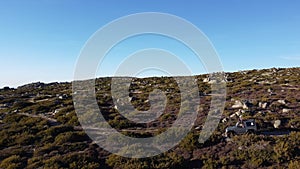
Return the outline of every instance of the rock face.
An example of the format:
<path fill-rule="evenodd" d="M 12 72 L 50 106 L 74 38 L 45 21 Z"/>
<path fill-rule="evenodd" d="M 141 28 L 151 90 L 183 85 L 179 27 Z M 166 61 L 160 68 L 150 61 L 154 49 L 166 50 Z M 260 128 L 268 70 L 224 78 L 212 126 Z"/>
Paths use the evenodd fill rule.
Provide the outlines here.
<path fill-rule="evenodd" d="M 274 128 L 279 128 L 281 124 L 281 120 L 276 120 L 274 123 Z"/>

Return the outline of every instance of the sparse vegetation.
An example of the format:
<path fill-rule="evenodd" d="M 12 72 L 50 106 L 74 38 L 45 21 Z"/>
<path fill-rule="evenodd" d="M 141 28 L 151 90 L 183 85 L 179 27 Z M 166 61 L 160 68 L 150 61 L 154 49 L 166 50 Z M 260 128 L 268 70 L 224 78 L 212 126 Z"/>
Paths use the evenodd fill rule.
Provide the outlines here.
<path fill-rule="evenodd" d="M 53 83 L 49 84 L 39 83 L 30 84 L 13 89 L 9 88 L 0 89 L 0 168 L 9 168 L 13 169 L 24 168 L 89 168 L 139 169 L 148 168 L 263 168 L 287 168 L 294 169 L 299 168 L 300 161 L 300 132 L 300 107 L 299 103 L 300 93 L 300 68 L 274 69 L 255 70 L 231 73 L 227 73 L 227 95 L 225 108 L 221 121 L 216 130 L 204 144 L 198 143 L 198 137 L 210 107 L 211 95 L 210 83 L 204 81 L 206 75 L 195 76 L 199 88 L 200 104 L 199 111 L 192 130 L 177 146 L 165 153 L 151 158 L 136 159 L 124 158 L 110 153 L 102 149 L 91 140 L 82 129 L 75 112 L 72 99 L 71 83 Z M 180 107 L 181 100 L 179 87 L 174 78 L 168 77 L 141 78 L 134 78 L 129 88 L 129 94 L 132 104 L 136 109 L 145 111 L 150 108 L 149 95 L 155 88 L 165 92 L 167 100 L 167 106 L 160 117 L 148 123 L 137 124 L 127 119 L 119 113 L 114 103 L 110 92 L 111 86 L 110 78 L 104 78 L 96 79 L 96 90 L 97 102 L 104 117 L 111 126 L 126 135 L 133 137 L 150 137 L 160 134 L 173 124 L 180 110 L 188 110 L 189 103 L 185 103 Z M 280 137 L 274 135 L 252 134 L 233 136 L 230 141 L 224 139 L 223 134 L 225 128 L 230 125 L 234 125 L 240 114 L 245 119 L 254 118 L 261 129 L 274 129 L 274 122 L 280 120 L 279 129 L 291 130 L 295 131 Z M 82 118 L 88 118 L 90 111 Z M 96 126 L 104 125 L 100 123 Z"/>

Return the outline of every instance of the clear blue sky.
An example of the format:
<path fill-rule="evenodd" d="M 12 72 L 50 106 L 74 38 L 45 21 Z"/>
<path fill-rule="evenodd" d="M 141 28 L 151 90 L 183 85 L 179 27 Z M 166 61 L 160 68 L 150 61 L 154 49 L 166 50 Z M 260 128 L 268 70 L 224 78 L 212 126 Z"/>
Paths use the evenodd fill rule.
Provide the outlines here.
<path fill-rule="evenodd" d="M 109 22 L 122 16 L 139 12 L 160 12 L 174 14 L 191 22 L 204 32 L 216 48 L 223 65 L 225 71 L 235 71 L 249 69 L 257 69 L 275 67 L 300 67 L 300 1 L 296 0 L 194 0 L 187 1 L 179 0 L 103 0 L 99 1 L 67 0 L 0 0 L 0 68 L 0 87 L 7 86 L 15 87 L 23 84 L 38 81 L 46 82 L 59 81 L 72 81 L 75 63 L 81 49 L 90 36 L 97 30 Z M 108 66 L 103 75 L 110 75 Z M 111 58 L 110 62 L 115 60 Z"/>

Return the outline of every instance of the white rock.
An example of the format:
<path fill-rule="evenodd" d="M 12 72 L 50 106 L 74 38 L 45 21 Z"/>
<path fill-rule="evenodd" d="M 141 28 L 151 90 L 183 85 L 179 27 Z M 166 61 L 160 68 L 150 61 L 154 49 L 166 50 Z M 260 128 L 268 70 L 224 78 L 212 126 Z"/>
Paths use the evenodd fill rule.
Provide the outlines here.
<path fill-rule="evenodd" d="M 248 109 L 248 106 L 245 104 L 243 104 L 243 109 Z"/>
<path fill-rule="evenodd" d="M 204 82 L 206 83 L 210 81 L 210 79 L 208 78 L 204 78 L 203 81 Z"/>
<path fill-rule="evenodd" d="M 200 130 L 202 127 L 203 126 L 198 126 L 194 129 L 196 130 Z"/>
<path fill-rule="evenodd" d="M 227 118 L 223 118 L 225 119 L 222 119 L 222 123 L 226 123 L 227 122 Z"/>
<path fill-rule="evenodd" d="M 276 120 L 274 123 L 274 128 L 279 128 L 279 127 L 281 124 L 281 120 Z"/>
<path fill-rule="evenodd" d="M 54 115 L 55 114 L 59 113 L 59 110 L 57 109 L 54 111 Z"/>
<path fill-rule="evenodd" d="M 237 112 L 234 113 L 238 116 L 239 116 L 243 113 L 242 112 L 240 108 Z"/>
<path fill-rule="evenodd" d="M 267 108 L 268 103 L 263 103 L 262 106 L 263 109 Z"/>
<path fill-rule="evenodd" d="M 234 114 L 232 114 L 231 113 L 230 118 L 232 118 L 236 116 L 235 112 Z"/>
<path fill-rule="evenodd" d="M 212 84 L 217 83 L 217 81 L 215 80 L 211 80 L 207 83 Z"/>
<path fill-rule="evenodd" d="M 261 109 L 262 106 L 262 102 L 259 102 L 258 105 Z"/>
<path fill-rule="evenodd" d="M 259 107 L 265 109 L 267 107 L 268 103 L 266 101 L 265 103 L 259 102 Z"/>
<path fill-rule="evenodd" d="M 236 100 L 233 106 L 231 107 L 234 108 L 243 108 L 243 105 L 241 101 Z"/>
<path fill-rule="evenodd" d="M 285 100 L 278 100 L 277 102 L 282 104 L 286 104 Z"/>
<path fill-rule="evenodd" d="M 292 109 L 286 109 L 286 108 L 282 110 L 283 113 L 287 113 Z"/>

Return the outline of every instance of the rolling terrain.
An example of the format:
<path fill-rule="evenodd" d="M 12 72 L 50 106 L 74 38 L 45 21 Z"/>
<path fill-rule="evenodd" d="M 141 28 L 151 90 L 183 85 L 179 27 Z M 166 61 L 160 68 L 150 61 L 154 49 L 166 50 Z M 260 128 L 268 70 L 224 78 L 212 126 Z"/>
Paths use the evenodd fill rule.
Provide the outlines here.
<path fill-rule="evenodd" d="M 198 93 L 200 98 L 197 116 L 192 129 L 186 137 L 176 147 L 165 153 L 151 158 L 133 159 L 118 156 L 105 151 L 91 140 L 81 127 L 76 115 L 72 98 L 76 93 L 72 93 L 72 83 L 51 83 L 47 84 L 39 82 L 13 88 L 6 87 L 0 90 L 0 168 L 50 168 L 102 168 L 124 169 L 141 168 L 271 168 L 298 168 L 300 164 L 300 133 L 296 131 L 300 129 L 300 68 L 270 68 L 272 69 L 254 70 L 225 73 L 227 90 L 225 108 L 216 130 L 210 138 L 202 144 L 198 142 L 198 137 L 210 108 L 210 102 L 212 97 L 211 86 L 214 82 L 206 75 L 198 75 L 194 77 L 199 90 L 188 92 L 193 93 Z M 176 119 L 180 110 L 184 110 L 190 105 L 186 104 L 181 105 L 180 90 L 173 77 L 133 78 L 129 87 L 129 102 L 138 110 L 145 111 L 152 107 L 148 97 L 154 89 L 159 89 L 165 93 L 167 101 L 166 107 L 158 118 L 148 123 L 136 123 L 127 119 L 118 112 L 118 107 L 114 104 L 111 93 L 111 78 L 97 78 L 95 88 L 97 103 L 105 119 L 112 127 L 126 135 L 133 137 L 150 137 L 160 134 L 170 127 Z M 226 127 L 235 124 L 241 115 L 244 119 L 255 119 L 260 129 L 265 130 L 287 130 L 292 132 L 278 136 L 274 134 L 248 134 L 235 136 L 229 140 L 225 139 L 223 135 Z"/>

